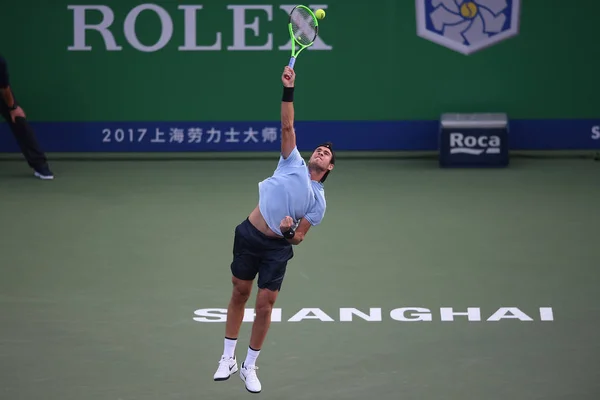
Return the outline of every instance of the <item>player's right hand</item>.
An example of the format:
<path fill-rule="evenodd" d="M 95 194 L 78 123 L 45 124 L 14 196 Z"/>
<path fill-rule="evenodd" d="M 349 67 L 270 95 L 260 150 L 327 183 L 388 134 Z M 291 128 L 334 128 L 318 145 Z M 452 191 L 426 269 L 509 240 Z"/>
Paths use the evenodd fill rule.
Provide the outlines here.
<path fill-rule="evenodd" d="M 284 86 L 287 87 L 294 87 L 295 77 L 295 73 L 293 69 L 288 66 L 285 66 L 282 76 L 282 81 Z"/>
<path fill-rule="evenodd" d="M 15 119 L 19 117 L 24 118 L 26 118 L 26 116 L 24 112 L 20 106 L 16 106 L 18 107 L 15 109 L 10 111 L 10 115 L 13 123 L 15 123 Z"/>
<path fill-rule="evenodd" d="M 280 223 L 280 228 L 281 232 L 285 232 L 291 229 L 291 228 L 294 224 L 294 223 L 293 219 L 290 216 L 286 216 Z"/>

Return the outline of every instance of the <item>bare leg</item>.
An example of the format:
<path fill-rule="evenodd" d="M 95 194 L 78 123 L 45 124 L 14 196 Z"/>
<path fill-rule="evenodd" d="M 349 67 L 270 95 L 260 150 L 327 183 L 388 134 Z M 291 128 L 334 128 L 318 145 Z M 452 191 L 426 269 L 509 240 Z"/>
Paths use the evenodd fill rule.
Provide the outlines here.
<path fill-rule="evenodd" d="M 244 315 L 245 305 L 250 295 L 253 281 L 247 281 L 241 280 L 235 277 L 232 277 L 233 289 L 231 298 L 229 302 L 226 325 L 226 337 L 232 339 L 237 339 Z"/>
<path fill-rule="evenodd" d="M 234 373 L 238 371 L 235 355 L 235 350 L 237 342 L 237 338 L 243 319 L 245 306 L 250 294 L 252 286 L 252 281 L 244 281 L 232 276 L 233 289 L 231 298 L 229 304 L 226 325 L 226 336 L 224 340 L 224 347 L 223 354 L 219 363 L 219 367 L 214 375 L 214 381 L 223 381 L 228 379 Z"/>
<path fill-rule="evenodd" d="M 279 292 L 266 289 L 259 289 L 256 304 L 256 316 L 253 324 L 250 342 L 250 347 L 255 350 L 259 351 L 262 347 L 271 323 L 271 313 L 275 302 Z"/>
<path fill-rule="evenodd" d="M 270 326 L 272 309 L 279 292 L 266 289 L 259 289 L 256 303 L 255 312 L 256 316 L 252 327 L 252 331 L 247 356 L 242 365 L 240 372 L 240 376 L 245 383 L 246 389 L 253 393 L 259 393 L 262 389 L 261 384 L 256 374 L 256 362 Z"/>

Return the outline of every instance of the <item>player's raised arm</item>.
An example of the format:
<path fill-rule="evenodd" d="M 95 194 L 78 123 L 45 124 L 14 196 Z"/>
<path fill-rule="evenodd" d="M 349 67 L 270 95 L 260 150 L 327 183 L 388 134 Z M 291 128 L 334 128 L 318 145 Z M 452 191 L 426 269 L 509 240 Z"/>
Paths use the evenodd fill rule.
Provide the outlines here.
<path fill-rule="evenodd" d="M 295 76 L 295 72 L 286 65 L 282 76 L 282 80 L 284 88 L 283 91 L 281 107 L 282 140 L 281 145 L 281 153 L 284 159 L 287 158 L 296 146 L 296 140 L 294 128 L 294 113 L 293 100 Z"/>

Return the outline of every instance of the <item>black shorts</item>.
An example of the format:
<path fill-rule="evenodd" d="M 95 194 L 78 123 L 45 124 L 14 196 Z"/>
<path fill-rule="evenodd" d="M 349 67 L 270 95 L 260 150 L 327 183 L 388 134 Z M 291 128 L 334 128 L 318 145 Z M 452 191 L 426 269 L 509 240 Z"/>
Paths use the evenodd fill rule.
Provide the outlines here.
<path fill-rule="evenodd" d="M 258 287 L 275 291 L 280 290 L 284 276 L 286 271 L 287 263 L 293 256 L 293 251 L 292 246 L 285 238 L 272 238 L 265 235 L 257 229 L 247 219 L 236 227 L 235 232 L 233 248 L 233 260 L 231 266 L 231 273 L 237 278 L 243 280 L 253 280 L 258 273 Z"/>

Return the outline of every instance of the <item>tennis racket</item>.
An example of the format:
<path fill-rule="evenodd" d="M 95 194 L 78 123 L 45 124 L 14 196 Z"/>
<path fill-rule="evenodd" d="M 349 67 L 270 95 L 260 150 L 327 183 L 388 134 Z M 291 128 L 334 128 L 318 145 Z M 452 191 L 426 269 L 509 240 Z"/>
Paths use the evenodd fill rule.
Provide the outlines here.
<path fill-rule="evenodd" d="M 292 50 L 289 65 L 290 69 L 294 67 L 296 59 L 303 50 L 311 46 L 317 37 L 319 28 L 317 19 L 314 13 L 307 7 L 303 5 L 298 5 L 289 13 L 288 25 L 291 41 Z M 290 76 L 286 75 L 285 78 L 289 80 Z"/>

